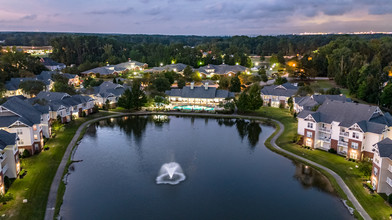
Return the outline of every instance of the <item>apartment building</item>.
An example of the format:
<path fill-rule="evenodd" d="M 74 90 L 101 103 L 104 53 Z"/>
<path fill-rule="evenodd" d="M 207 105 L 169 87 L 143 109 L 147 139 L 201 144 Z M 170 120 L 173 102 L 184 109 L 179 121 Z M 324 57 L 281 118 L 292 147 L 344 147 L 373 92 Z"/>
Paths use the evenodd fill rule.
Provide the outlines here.
<path fill-rule="evenodd" d="M 363 159 L 364 157 L 373 158 L 373 145 L 388 137 L 392 137 L 392 133 L 390 128 L 392 125 L 392 116 L 388 113 L 384 113 L 376 106 L 347 102 L 335 101 L 331 100 L 327 100 L 315 111 L 304 110 L 297 116 L 298 120 L 298 134 L 303 136 L 303 144 L 311 147 L 325 150 L 334 149 L 339 154 L 344 155 L 352 159 Z"/>

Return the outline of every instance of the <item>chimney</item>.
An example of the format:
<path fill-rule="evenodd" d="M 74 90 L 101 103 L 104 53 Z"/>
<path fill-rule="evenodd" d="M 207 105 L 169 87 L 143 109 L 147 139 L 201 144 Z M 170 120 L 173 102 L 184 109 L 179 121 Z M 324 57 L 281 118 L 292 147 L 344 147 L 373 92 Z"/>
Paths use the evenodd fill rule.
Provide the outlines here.
<path fill-rule="evenodd" d="M 205 86 L 205 90 L 208 90 L 208 84 L 210 83 L 206 82 L 204 86 Z"/>
<path fill-rule="evenodd" d="M 191 82 L 190 87 L 190 89 L 194 89 L 194 82 Z"/>

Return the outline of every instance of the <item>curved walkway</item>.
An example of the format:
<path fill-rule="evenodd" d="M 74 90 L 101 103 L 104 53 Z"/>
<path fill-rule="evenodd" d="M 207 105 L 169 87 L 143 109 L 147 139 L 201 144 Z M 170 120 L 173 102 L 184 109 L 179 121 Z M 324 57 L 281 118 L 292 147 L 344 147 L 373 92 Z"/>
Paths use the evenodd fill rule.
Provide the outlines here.
<path fill-rule="evenodd" d="M 47 206 L 45 214 L 45 220 L 54 220 L 54 215 L 58 190 L 64 171 L 66 165 L 72 151 L 73 147 L 76 143 L 83 129 L 89 124 L 103 119 L 127 115 L 150 115 L 155 114 L 195 116 L 220 117 L 227 118 L 239 118 L 260 120 L 264 120 L 269 119 L 263 117 L 240 115 L 231 115 L 215 114 L 195 113 L 163 112 L 161 113 L 157 112 L 153 112 L 122 113 L 112 112 L 117 114 L 115 114 L 94 119 L 85 122 L 79 127 L 71 141 L 67 147 L 61 162 L 57 170 L 51 186 L 48 198 Z M 271 139 L 271 143 L 274 148 L 299 160 L 320 168 L 326 171 L 334 177 L 339 185 L 360 215 L 366 220 L 371 220 L 371 218 L 358 201 L 340 176 L 333 171 L 328 168 L 290 152 L 283 149 L 279 147 L 276 143 L 277 138 L 283 133 L 284 129 L 284 125 L 280 122 L 274 119 L 270 119 L 279 125 L 280 129 L 276 135 Z"/>

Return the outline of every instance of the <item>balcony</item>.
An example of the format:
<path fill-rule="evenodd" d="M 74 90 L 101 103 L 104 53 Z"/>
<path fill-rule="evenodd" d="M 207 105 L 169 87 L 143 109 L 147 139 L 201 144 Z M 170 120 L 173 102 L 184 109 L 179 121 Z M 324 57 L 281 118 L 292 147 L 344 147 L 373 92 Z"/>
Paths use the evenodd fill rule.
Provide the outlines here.
<path fill-rule="evenodd" d="M 319 137 L 319 140 L 326 142 L 328 142 L 328 144 L 331 140 L 331 138 L 329 137 Z"/>
<path fill-rule="evenodd" d="M 1 163 L 5 160 L 7 156 L 6 153 L 0 153 L 0 163 Z"/>
<path fill-rule="evenodd" d="M 349 137 L 349 133 L 347 132 L 340 132 L 339 134 L 340 136 Z"/>
<path fill-rule="evenodd" d="M 2 171 L 4 175 L 7 171 L 8 169 L 8 164 L 6 164 L 6 165 L 2 167 Z"/>
<path fill-rule="evenodd" d="M 338 141 L 338 146 L 348 146 L 348 142 L 342 141 Z"/>
<path fill-rule="evenodd" d="M 319 131 L 330 133 L 331 131 L 331 129 L 329 128 L 323 127 L 319 127 Z"/>

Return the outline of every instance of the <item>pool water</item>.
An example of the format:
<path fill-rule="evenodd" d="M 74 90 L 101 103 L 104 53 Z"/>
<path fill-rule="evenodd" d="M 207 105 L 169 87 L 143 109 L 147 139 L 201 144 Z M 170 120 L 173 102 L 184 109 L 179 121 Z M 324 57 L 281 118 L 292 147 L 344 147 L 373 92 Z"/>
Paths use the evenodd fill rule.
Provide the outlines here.
<path fill-rule="evenodd" d="M 176 106 L 172 109 L 179 110 L 194 110 L 199 111 L 203 110 L 208 111 L 214 111 L 214 108 L 210 107 L 203 106 L 193 105 L 186 105 L 184 106 Z"/>

